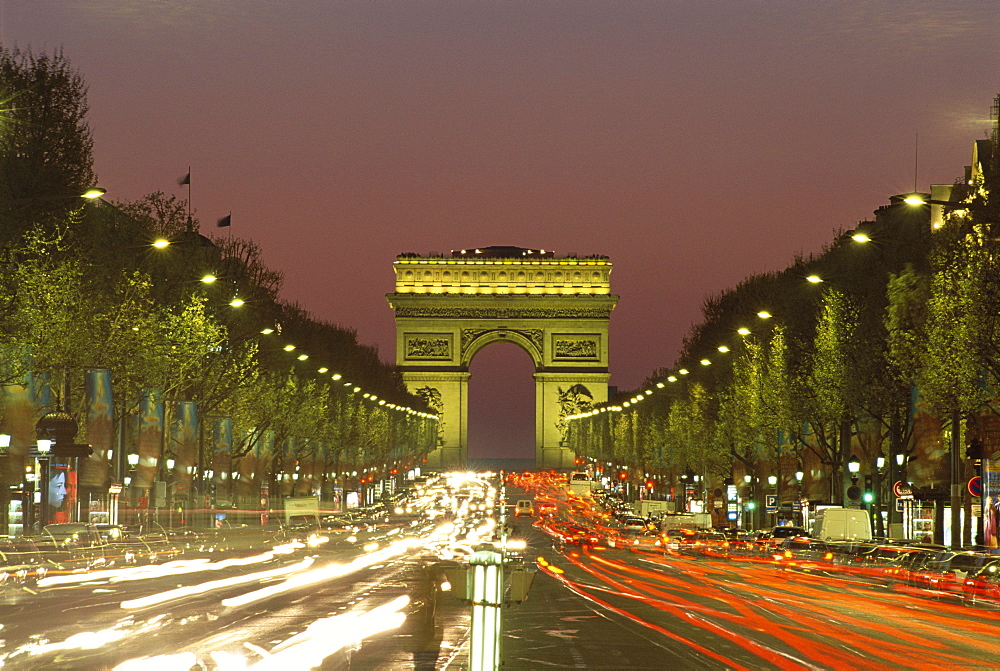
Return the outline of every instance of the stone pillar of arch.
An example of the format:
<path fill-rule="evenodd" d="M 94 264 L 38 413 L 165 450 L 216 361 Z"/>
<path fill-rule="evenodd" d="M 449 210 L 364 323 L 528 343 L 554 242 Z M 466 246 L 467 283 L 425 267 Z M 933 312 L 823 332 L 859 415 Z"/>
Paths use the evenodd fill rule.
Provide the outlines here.
<path fill-rule="evenodd" d="M 396 361 L 409 391 L 423 397 L 440 416 L 439 448 L 428 456 L 427 467 L 435 470 L 465 467 L 468 459 L 468 400 L 469 366 L 476 353 L 495 342 L 513 342 L 529 354 L 535 367 L 536 408 L 535 439 L 536 466 L 540 468 L 572 469 L 575 455 L 561 445 L 565 430 L 564 418 L 608 399 L 608 319 L 619 298 L 609 292 L 611 264 L 605 256 L 557 258 L 550 252 L 509 247 L 454 252 L 449 256 L 404 254 L 395 259 L 396 291 L 386 296 L 397 320 Z"/>
<path fill-rule="evenodd" d="M 576 453 L 561 444 L 567 430 L 564 417 L 588 410 L 594 405 L 607 401 L 609 373 L 599 373 L 535 372 L 534 376 L 536 392 L 536 466 L 541 469 L 572 469 L 575 464 Z"/>

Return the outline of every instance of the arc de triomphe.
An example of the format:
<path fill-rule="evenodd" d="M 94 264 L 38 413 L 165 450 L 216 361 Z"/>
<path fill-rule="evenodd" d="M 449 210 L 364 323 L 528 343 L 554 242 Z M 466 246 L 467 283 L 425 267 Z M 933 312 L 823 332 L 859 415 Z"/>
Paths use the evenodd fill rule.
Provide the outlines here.
<path fill-rule="evenodd" d="M 512 247 L 488 247 L 455 251 L 448 255 L 401 254 L 394 263 L 395 292 L 386 295 L 396 320 L 396 362 L 410 391 L 425 398 L 441 416 L 439 448 L 428 456 L 427 468 L 439 469 L 465 466 L 468 454 L 468 402 L 469 366 L 477 352 L 492 343 L 500 341 L 515 343 L 530 355 L 535 367 L 536 406 L 535 433 L 536 466 L 540 468 L 572 468 L 575 455 L 560 445 L 565 429 L 564 418 L 608 399 L 608 321 L 619 297 L 610 293 L 611 262 L 603 256 L 557 258 L 553 252 Z"/>

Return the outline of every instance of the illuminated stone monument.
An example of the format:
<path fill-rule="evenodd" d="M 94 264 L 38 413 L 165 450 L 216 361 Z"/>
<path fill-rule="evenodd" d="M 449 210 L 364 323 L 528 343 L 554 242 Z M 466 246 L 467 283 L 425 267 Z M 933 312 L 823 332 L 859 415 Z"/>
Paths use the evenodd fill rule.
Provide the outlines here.
<path fill-rule="evenodd" d="M 441 415 L 439 446 L 428 458 L 427 468 L 436 469 L 465 466 L 468 454 L 468 391 L 470 362 L 480 350 L 494 342 L 511 342 L 525 350 L 535 365 L 536 410 L 535 429 L 536 466 L 540 468 L 572 468 L 575 454 L 561 446 L 566 418 L 607 400 L 609 317 L 619 298 L 610 293 L 611 262 L 603 256 L 557 258 L 552 252 L 511 247 L 488 247 L 425 255 L 403 254 L 394 261 L 395 292 L 386 295 L 396 320 L 396 362 L 410 391 L 424 398 Z"/>

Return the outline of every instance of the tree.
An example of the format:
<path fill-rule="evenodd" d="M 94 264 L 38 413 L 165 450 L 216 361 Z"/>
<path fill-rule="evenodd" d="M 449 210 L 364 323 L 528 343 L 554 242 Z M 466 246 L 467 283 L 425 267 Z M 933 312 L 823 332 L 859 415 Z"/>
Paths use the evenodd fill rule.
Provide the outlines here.
<path fill-rule="evenodd" d="M 985 300 L 988 271 L 991 265 L 991 256 L 982 227 L 974 226 L 971 230 L 962 228 L 942 230 L 933 258 L 925 326 L 925 346 L 921 352 L 922 374 L 921 392 L 942 419 L 956 413 L 972 413 L 983 407 L 992 395 L 992 388 L 983 384 L 985 369 L 983 364 L 988 350 L 983 326 L 991 323 L 990 310 L 997 309 Z"/>
<path fill-rule="evenodd" d="M 10 245 L 35 224 L 47 229 L 64 221 L 67 213 L 80 206 L 79 195 L 95 185 L 96 177 L 93 171 L 92 135 L 87 123 L 86 87 L 81 76 L 73 70 L 60 50 L 50 56 L 0 47 L 0 222 L 0 244 Z"/>
<path fill-rule="evenodd" d="M 856 409 L 852 407 L 851 386 L 851 346 L 857 323 L 857 311 L 846 295 L 836 289 L 828 289 L 824 294 L 823 303 L 816 327 L 811 359 L 805 370 L 805 376 L 795 395 L 802 401 L 798 409 L 801 418 L 809 424 L 814 439 L 807 441 L 807 446 L 829 470 L 831 478 L 831 503 L 837 500 L 836 478 L 850 450 L 848 425 L 856 418 Z"/>

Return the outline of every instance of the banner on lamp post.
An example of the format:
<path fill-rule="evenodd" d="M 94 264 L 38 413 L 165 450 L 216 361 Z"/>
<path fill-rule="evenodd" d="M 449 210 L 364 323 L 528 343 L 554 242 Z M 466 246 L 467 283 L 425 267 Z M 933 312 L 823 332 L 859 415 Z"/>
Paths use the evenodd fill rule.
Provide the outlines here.
<path fill-rule="evenodd" d="M 113 400 L 111 370 L 104 368 L 87 368 L 84 372 L 85 381 L 86 441 L 94 451 L 82 464 L 81 469 L 80 484 L 86 487 L 103 488 L 108 484 L 110 467 L 108 455 L 113 448 Z"/>
<path fill-rule="evenodd" d="M 155 479 L 157 468 L 162 453 L 164 421 L 164 406 L 160 392 L 153 390 L 146 390 L 143 394 L 139 405 L 138 420 L 138 444 L 137 448 L 138 456 L 133 484 L 140 488 L 150 488 Z"/>
<path fill-rule="evenodd" d="M 175 417 L 172 427 L 171 441 L 175 457 L 175 483 L 177 493 L 182 496 L 190 496 L 192 492 L 193 473 L 197 466 L 197 460 L 199 444 L 197 403 L 192 401 L 184 401 L 176 403 L 175 412 Z"/>

